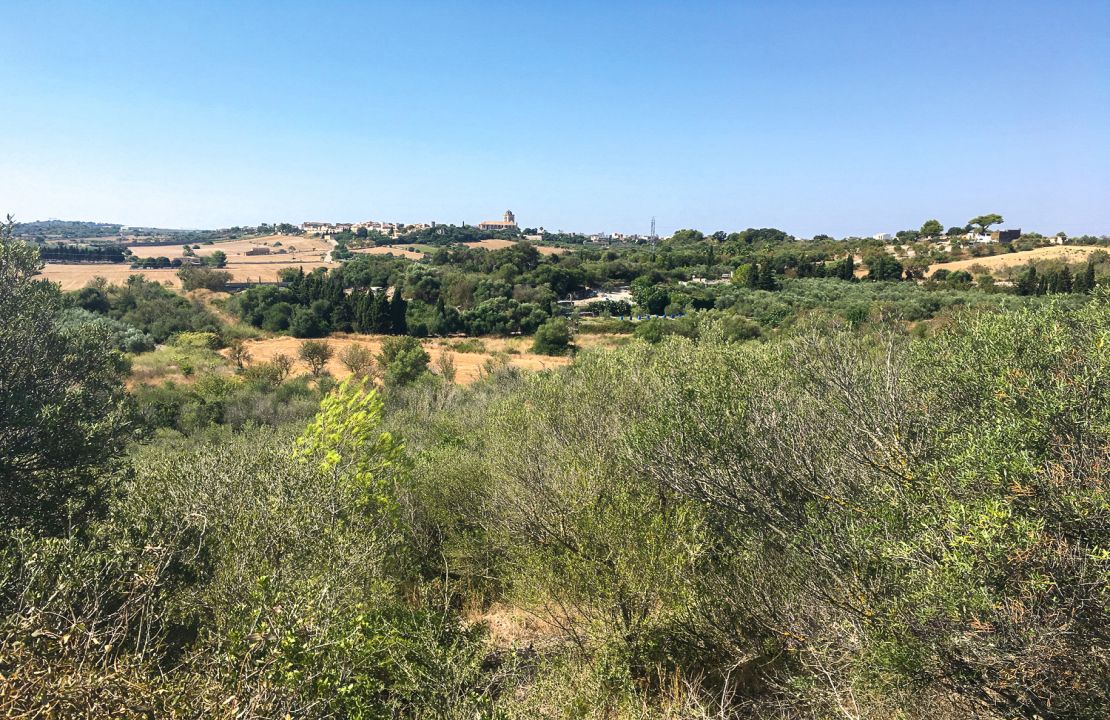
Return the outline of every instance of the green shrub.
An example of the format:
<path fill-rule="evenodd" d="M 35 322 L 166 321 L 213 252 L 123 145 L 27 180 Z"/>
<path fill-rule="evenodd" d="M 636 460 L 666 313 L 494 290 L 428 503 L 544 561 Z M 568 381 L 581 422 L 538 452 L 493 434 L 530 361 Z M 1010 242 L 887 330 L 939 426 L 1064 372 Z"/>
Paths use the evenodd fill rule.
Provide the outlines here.
<path fill-rule="evenodd" d="M 534 353 L 549 355 L 565 355 L 570 346 L 571 338 L 570 328 L 564 318 L 552 318 L 538 328 L 535 334 L 532 349 Z"/>
<path fill-rule="evenodd" d="M 210 332 L 190 332 L 179 332 L 170 339 L 170 344 L 175 347 L 190 349 L 215 349 L 221 346 L 220 338 L 218 334 Z"/>
<path fill-rule="evenodd" d="M 403 386 L 413 382 L 428 372 L 430 357 L 418 339 L 406 336 L 388 338 L 384 340 L 378 359 L 378 366 L 383 369 L 383 375 L 387 386 Z"/>

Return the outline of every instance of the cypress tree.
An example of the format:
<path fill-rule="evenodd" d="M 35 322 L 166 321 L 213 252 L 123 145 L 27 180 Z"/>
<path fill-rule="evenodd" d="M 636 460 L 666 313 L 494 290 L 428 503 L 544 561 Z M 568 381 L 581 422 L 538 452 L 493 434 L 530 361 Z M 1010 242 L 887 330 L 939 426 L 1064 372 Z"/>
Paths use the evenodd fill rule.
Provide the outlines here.
<path fill-rule="evenodd" d="M 350 297 L 342 296 L 336 301 L 332 303 L 332 313 L 331 324 L 334 329 L 346 332 L 355 329 L 355 307 L 352 294 Z"/>
<path fill-rule="evenodd" d="M 850 281 L 854 280 L 855 263 L 853 255 L 849 254 L 839 265 L 837 269 L 837 277 L 843 280 Z"/>
<path fill-rule="evenodd" d="M 407 333 L 407 321 L 406 317 L 407 307 L 407 302 L 403 299 L 400 287 L 395 287 L 392 298 L 389 305 L 389 315 L 391 323 L 391 330 L 393 334 L 399 335 L 403 335 Z"/>
<path fill-rule="evenodd" d="M 373 293 L 369 316 L 372 332 L 386 334 L 390 333 L 391 327 L 389 308 L 389 303 L 384 291 Z"/>
<path fill-rule="evenodd" d="M 372 332 L 372 325 L 370 316 L 372 303 L 372 295 L 371 291 L 359 292 L 355 301 L 355 327 L 357 332 L 364 333 Z"/>
<path fill-rule="evenodd" d="M 1084 292 L 1092 292 L 1095 288 L 1096 283 L 1095 278 L 1095 274 L 1094 263 L 1089 260 L 1082 276 L 1083 278 Z"/>
<path fill-rule="evenodd" d="M 1073 284 L 1072 277 L 1069 268 L 1065 265 L 1058 275 L 1058 287 L 1057 291 L 1063 293 L 1068 293 L 1072 292 Z"/>
<path fill-rule="evenodd" d="M 435 309 L 435 318 L 433 332 L 440 336 L 445 335 L 451 330 L 448 327 L 448 322 L 445 304 L 441 293 L 437 298 Z"/>
<path fill-rule="evenodd" d="M 778 284 L 770 261 L 767 261 L 760 267 L 759 280 L 758 284 L 760 289 L 771 291 L 778 289 Z"/>
<path fill-rule="evenodd" d="M 747 288 L 758 289 L 759 285 L 759 264 L 754 262 L 749 266 L 746 281 Z"/>
<path fill-rule="evenodd" d="M 1038 279 L 1036 269 L 1031 265 L 1026 268 L 1019 278 L 1016 287 L 1017 294 L 1025 296 L 1037 294 L 1038 284 Z"/>

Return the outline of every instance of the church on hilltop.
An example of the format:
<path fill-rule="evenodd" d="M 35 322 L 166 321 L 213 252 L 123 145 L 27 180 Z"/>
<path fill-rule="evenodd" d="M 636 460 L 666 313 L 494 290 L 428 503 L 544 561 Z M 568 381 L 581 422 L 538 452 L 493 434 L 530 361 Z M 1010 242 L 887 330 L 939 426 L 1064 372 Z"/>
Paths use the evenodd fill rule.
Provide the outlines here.
<path fill-rule="evenodd" d="M 517 225 L 514 214 L 511 210 L 507 210 L 504 214 L 502 221 L 484 221 L 478 224 L 478 228 L 482 230 L 508 230 L 517 229 Z"/>

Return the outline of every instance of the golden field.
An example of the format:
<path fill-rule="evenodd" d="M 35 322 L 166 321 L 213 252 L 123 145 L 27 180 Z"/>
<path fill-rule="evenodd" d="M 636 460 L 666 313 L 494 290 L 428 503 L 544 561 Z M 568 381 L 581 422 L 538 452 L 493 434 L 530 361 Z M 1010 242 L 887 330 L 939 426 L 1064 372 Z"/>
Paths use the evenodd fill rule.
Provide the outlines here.
<path fill-rule="evenodd" d="M 468 339 L 428 339 L 422 342 L 431 359 L 433 368 L 444 353 L 453 361 L 456 371 L 456 383 L 467 384 L 474 382 L 486 372 L 487 365 L 495 365 L 502 362 L 521 369 L 537 371 L 564 366 L 572 362 L 571 357 L 552 357 L 530 353 L 531 338 L 508 339 L 500 338 L 473 339 L 484 347 L 481 352 L 461 352 L 452 348 Z M 298 359 L 298 350 L 303 340 L 285 336 L 248 341 L 245 344 L 253 362 L 269 361 L 279 354 L 284 354 L 295 360 L 294 374 L 309 373 L 309 367 Z M 346 347 L 355 344 L 362 345 L 376 355 L 387 336 L 335 333 L 326 339 L 335 352 L 325 369 L 338 379 L 347 378 L 350 374 L 338 357 Z M 227 356 L 229 351 L 225 350 L 221 353 Z"/>
<path fill-rule="evenodd" d="M 274 282 L 278 280 L 280 271 L 285 268 L 302 268 L 306 273 L 318 267 L 336 268 L 339 262 L 324 262 L 331 245 L 322 239 L 272 235 L 251 239 L 222 242 L 202 246 L 194 252 L 199 256 L 207 256 L 219 249 L 227 255 L 227 265 L 224 269 L 232 274 L 232 282 Z M 175 269 L 133 269 L 127 264 L 94 263 L 74 264 L 47 263 L 41 276 L 60 284 L 63 290 L 74 290 L 83 287 L 95 277 L 102 277 L 114 284 L 122 284 L 133 274 L 143 275 L 146 279 L 178 288 L 182 285 Z M 128 246 L 137 257 L 166 257 L 170 259 L 184 257 L 183 245 L 153 246 L 138 244 Z M 269 246 L 273 255 L 246 255 L 249 249 L 263 245 Z M 274 247 L 273 242 L 280 242 L 282 246 Z"/>
<path fill-rule="evenodd" d="M 424 257 L 424 253 L 417 251 L 406 249 L 405 247 L 389 246 L 375 246 L 377 247 L 352 249 L 352 253 L 372 255 L 392 255 L 418 261 Z"/>
<path fill-rule="evenodd" d="M 1037 248 L 1031 250 L 987 257 L 972 258 L 951 262 L 931 265 L 928 272 L 929 276 L 939 268 L 951 271 L 966 270 L 976 265 L 984 267 L 993 274 L 999 274 L 1010 268 L 1021 266 L 1031 261 L 1060 260 L 1073 263 L 1085 261 L 1088 255 L 1098 250 L 1108 250 L 1108 248 L 1097 246 L 1075 246 L 1066 245 Z"/>
<path fill-rule="evenodd" d="M 481 248 L 489 250 L 495 250 L 502 249 L 518 244 L 514 241 L 501 239 L 489 239 L 465 244 L 469 247 Z M 534 245 L 542 255 L 555 255 L 570 252 L 567 248 L 539 245 Z"/>

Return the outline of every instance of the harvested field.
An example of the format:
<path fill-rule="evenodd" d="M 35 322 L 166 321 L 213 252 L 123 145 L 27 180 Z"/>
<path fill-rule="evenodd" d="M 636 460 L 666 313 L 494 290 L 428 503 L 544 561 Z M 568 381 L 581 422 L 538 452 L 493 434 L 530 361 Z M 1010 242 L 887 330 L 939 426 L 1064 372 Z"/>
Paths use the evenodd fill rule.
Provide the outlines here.
<path fill-rule="evenodd" d="M 503 362 L 514 367 L 532 371 L 541 371 L 569 365 L 573 359 L 569 357 L 553 357 L 531 353 L 532 337 L 503 338 L 499 337 L 480 338 L 440 338 L 423 340 L 423 344 L 434 368 L 439 357 L 444 353 L 453 360 L 456 371 L 456 382 L 467 385 L 482 377 L 488 364 L 496 365 Z M 295 360 L 295 374 L 309 373 L 309 367 L 298 359 L 298 350 L 303 340 L 285 336 L 256 340 L 248 340 L 245 344 L 252 357 L 251 363 L 269 361 L 279 354 L 287 355 Z M 382 341 L 389 336 L 375 335 L 343 334 L 336 333 L 327 338 L 335 351 L 335 355 L 326 368 L 335 378 L 344 379 L 350 374 L 338 358 L 344 348 L 353 344 L 363 345 L 376 355 L 381 349 Z M 600 335 L 581 335 L 578 339 L 584 347 L 601 347 L 614 345 L 623 336 Z M 220 352 L 226 357 L 228 353 L 226 349 Z"/>
<path fill-rule="evenodd" d="M 282 263 L 291 264 L 321 261 L 332 248 L 331 244 L 320 238 L 274 235 L 216 243 L 209 245 L 203 244 L 193 252 L 200 257 L 208 256 L 218 250 L 224 252 L 230 265 L 234 263 L 248 263 L 253 264 Z M 170 259 L 184 257 L 183 245 L 169 245 L 155 246 L 136 244 L 128 247 L 136 257 L 166 257 Z M 269 255 L 246 255 L 251 249 L 265 247 L 271 251 Z"/>
<path fill-rule="evenodd" d="M 64 291 L 81 289 L 97 276 L 102 277 L 114 284 L 124 284 L 131 275 L 138 274 L 151 281 L 159 282 L 175 288 L 181 287 L 176 268 L 158 269 L 133 269 L 127 264 L 90 263 L 78 264 L 64 264 L 48 263 L 42 273 L 41 277 L 59 283 Z M 225 270 L 231 273 L 233 282 L 274 282 L 278 280 L 280 271 L 288 267 L 301 268 L 307 273 L 318 267 L 335 268 L 340 263 L 244 263 L 228 264 Z"/>
<path fill-rule="evenodd" d="M 407 258 L 413 260 L 419 260 L 424 257 L 424 253 L 405 249 L 410 246 L 379 246 L 368 248 L 352 249 L 352 252 L 361 254 L 374 255 L 392 255 Z"/>
<path fill-rule="evenodd" d="M 102 277 L 112 284 L 124 284 L 131 275 L 139 274 L 151 281 L 160 282 L 178 288 L 182 285 L 175 269 L 155 269 L 141 270 L 133 269 L 127 264 L 84 263 L 80 264 L 65 264 L 47 263 L 41 274 L 43 278 L 59 283 L 62 289 L 68 291 L 80 289 L 96 277 Z"/>
<path fill-rule="evenodd" d="M 469 247 L 483 248 L 490 250 L 495 250 L 510 247 L 517 242 L 501 239 L 490 239 L 465 244 Z M 569 249 L 565 248 L 550 246 L 536 245 L 537 250 L 544 255 L 554 255 L 569 252 Z"/>
<path fill-rule="evenodd" d="M 972 258 L 930 266 L 929 275 L 939 269 L 945 269 L 950 271 L 967 270 L 971 267 L 977 265 L 987 268 L 993 274 L 1001 273 L 1010 268 L 1024 265 L 1030 261 L 1063 260 L 1070 262 L 1082 262 L 1093 252 L 1099 250 L 1110 251 L 1110 248 L 1098 246 L 1070 246 L 1066 245 L 1037 248 L 1032 250 L 986 257 Z"/>
<path fill-rule="evenodd" d="M 281 270 L 287 268 L 301 268 L 307 273 L 318 267 L 336 268 L 341 264 L 322 260 L 332 248 L 328 242 L 320 239 L 274 235 L 246 240 L 240 240 L 204 245 L 194 251 L 198 256 L 207 256 L 220 249 L 227 255 L 227 266 L 223 269 L 231 273 L 233 282 L 277 282 Z M 89 263 L 85 264 L 64 264 L 48 263 L 42 276 L 61 284 L 63 290 L 75 290 L 84 286 L 95 277 L 100 276 L 115 284 L 123 284 L 132 274 L 139 274 L 150 280 L 176 287 L 181 287 L 176 268 L 132 270 L 128 264 Z M 183 245 L 149 246 L 140 244 L 128 246 L 137 257 L 166 257 L 171 259 L 184 257 Z M 246 255 L 249 249 L 268 245 L 272 255 Z M 281 242 L 280 246 L 274 247 L 273 242 Z"/>
<path fill-rule="evenodd" d="M 467 385 L 483 376 L 487 363 L 495 364 L 502 360 L 515 367 L 536 371 L 555 368 L 570 364 L 572 358 L 540 356 L 529 353 L 499 355 L 497 347 L 506 347 L 502 339 L 483 340 L 487 343 L 487 352 L 478 353 L 458 352 L 450 349 L 450 340 L 437 339 L 424 341 L 424 346 L 431 357 L 433 367 L 441 354 L 446 353 L 454 362 L 456 370 L 456 382 Z M 303 374 L 309 372 L 309 367 L 298 359 L 298 350 L 303 340 L 285 336 L 259 340 L 252 340 L 245 343 L 253 362 L 269 361 L 278 354 L 285 354 L 295 360 L 295 373 Z M 335 355 L 325 368 L 336 378 L 343 379 L 350 375 L 338 358 L 343 349 L 352 344 L 361 344 L 376 355 L 381 349 L 382 341 L 388 336 L 345 334 L 333 334 L 327 339 L 335 351 Z"/>
<path fill-rule="evenodd" d="M 279 280 L 281 270 L 288 268 L 302 268 L 306 274 L 319 267 L 331 269 L 339 267 L 342 263 L 311 262 L 313 263 L 272 263 L 268 264 L 260 263 L 230 263 L 223 269 L 231 272 L 233 282 L 275 282 Z"/>

